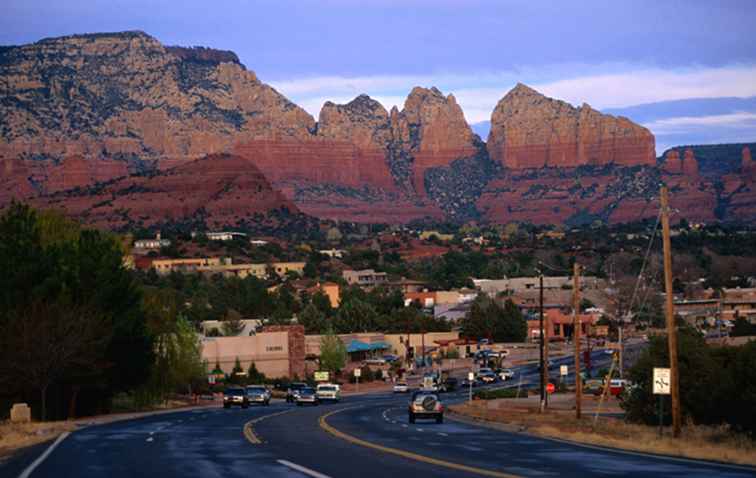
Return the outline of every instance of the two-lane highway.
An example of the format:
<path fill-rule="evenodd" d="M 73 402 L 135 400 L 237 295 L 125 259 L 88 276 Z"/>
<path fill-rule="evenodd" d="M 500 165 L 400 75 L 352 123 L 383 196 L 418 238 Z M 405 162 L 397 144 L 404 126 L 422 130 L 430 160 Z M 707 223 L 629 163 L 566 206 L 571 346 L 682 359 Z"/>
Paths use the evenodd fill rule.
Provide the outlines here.
<path fill-rule="evenodd" d="M 422 420 L 409 424 L 406 408 L 409 396 L 384 393 L 347 397 L 339 404 L 325 404 L 314 407 L 299 407 L 276 400 L 270 407 L 255 406 L 245 409 L 206 408 L 158 415 L 81 429 L 65 438 L 29 475 L 34 478 L 70 476 L 115 478 L 139 476 L 154 476 L 184 478 L 189 476 L 226 478 L 241 477 L 311 476 L 315 478 L 411 476 L 456 477 L 489 476 L 504 478 L 516 477 L 571 476 L 709 477 L 713 476 L 735 478 L 756 476 L 756 469 L 612 450 L 568 443 L 456 421 L 447 416 L 443 424 Z M 16 476 L 45 450 L 37 447 L 0 466 L 0 476 Z M 447 404 L 467 399 L 467 390 L 441 395 Z M 534 384 L 533 366 L 520 368 L 526 387 Z M 517 379 L 504 385 L 516 386 Z"/>

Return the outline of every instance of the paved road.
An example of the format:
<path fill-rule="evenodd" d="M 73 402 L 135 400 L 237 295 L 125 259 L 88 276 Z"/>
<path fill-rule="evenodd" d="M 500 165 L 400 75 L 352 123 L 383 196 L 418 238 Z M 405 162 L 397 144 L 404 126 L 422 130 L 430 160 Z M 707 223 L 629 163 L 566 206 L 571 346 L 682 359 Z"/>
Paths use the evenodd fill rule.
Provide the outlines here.
<path fill-rule="evenodd" d="M 585 447 L 467 424 L 447 419 L 442 425 L 426 420 L 409 425 L 405 409 L 407 397 L 379 394 L 344 399 L 343 403 L 302 408 L 280 403 L 267 407 L 193 410 L 86 428 L 69 435 L 34 471 L 32 477 L 106 477 L 111 478 L 141 476 L 183 477 L 288 477 L 292 476 L 383 478 L 394 476 L 470 477 L 483 475 L 506 477 L 580 476 L 625 475 L 644 477 L 756 477 L 756 469 L 722 466 L 701 462 L 664 458 Z M 0 477 L 15 477 L 44 447 L 38 447 L 0 466 Z M 324 414 L 326 425 L 350 436 L 349 440 L 328 433 L 320 426 Z M 445 395 L 448 402 L 465 399 L 465 391 Z M 243 432 L 244 425 L 253 420 L 251 442 Z"/>

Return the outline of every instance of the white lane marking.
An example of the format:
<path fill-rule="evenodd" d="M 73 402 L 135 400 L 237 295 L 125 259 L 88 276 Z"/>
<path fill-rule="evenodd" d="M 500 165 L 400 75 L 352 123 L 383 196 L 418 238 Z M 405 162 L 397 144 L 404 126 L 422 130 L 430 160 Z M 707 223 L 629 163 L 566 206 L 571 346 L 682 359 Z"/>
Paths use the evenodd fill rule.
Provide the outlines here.
<path fill-rule="evenodd" d="M 20 474 L 18 478 L 28 478 L 31 474 L 52 452 L 70 433 L 68 432 L 63 432 L 47 449 L 44 453 L 35 460 Z"/>
<path fill-rule="evenodd" d="M 421 428 L 417 428 L 416 430 L 420 432 L 422 432 L 425 430 Z"/>
<path fill-rule="evenodd" d="M 154 440 L 153 437 L 150 437 L 145 440 L 148 442 L 152 442 Z"/>
<path fill-rule="evenodd" d="M 402 424 L 402 427 L 406 428 L 409 426 L 406 424 Z"/>
<path fill-rule="evenodd" d="M 439 432 L 438 431 L 437 435 L 446 437 L 450 436 L 447 433 Z"/>
<path fill-rule="evenodd" d="M 286 460 L 277 460 L 278 463 L 283 465 L 287 467 L 300 472 L 308 476 L 315 478 L 330 478 L 329 476 L 318 472 L 297 464 L 290 462 Z"/>

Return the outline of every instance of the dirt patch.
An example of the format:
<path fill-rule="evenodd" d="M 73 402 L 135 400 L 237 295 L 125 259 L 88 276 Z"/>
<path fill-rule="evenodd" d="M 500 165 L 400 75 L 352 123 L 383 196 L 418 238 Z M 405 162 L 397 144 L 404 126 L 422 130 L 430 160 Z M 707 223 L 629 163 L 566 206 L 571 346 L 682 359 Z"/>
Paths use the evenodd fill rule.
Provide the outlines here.
<path fill-rule="evenodd" d="M 0 456 L 5 456 L 18 449 L 30 446 L 56 438 L 61 433 L 65 431 L 70 431 L 76 428 L 76 424 L 72 422 L 10 423 L 10 421 L 0 422 Z"/>
<path fill-rule="evenodd" d="M 725 426 L 718 427 L 689 425 L 684 427 L 681 439 L 673 439 L 669 429 L 665 429 L 661 438 L 658 433 L 658 428 L 627 423 L 620 419 L 601 417 L 594 427 L 592 415 L 586 415 L 580 420 L 575 419 L 574 411 L 548 411 L 542 414 L 536 410 L 518 409 L 489 408 L 484 400 L 449 407 L 452 412 L 461 416 L 495 424 L 504 424 L 508 430 L 514 429 L 535 435 L 563 439 L 588 444 L 642 452 L 747 465 L 756 466 L 756 443 L 743 435 L 735 433 Z"/>

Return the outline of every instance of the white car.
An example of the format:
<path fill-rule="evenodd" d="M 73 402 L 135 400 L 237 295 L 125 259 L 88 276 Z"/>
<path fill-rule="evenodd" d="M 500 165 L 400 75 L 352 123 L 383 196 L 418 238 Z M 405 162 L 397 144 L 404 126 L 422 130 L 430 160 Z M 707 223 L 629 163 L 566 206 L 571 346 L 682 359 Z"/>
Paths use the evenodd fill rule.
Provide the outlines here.
<path fill-rule="evenodd" d="M 499 372 L 500 379 L 502 380 L 506 380 L 514 378 L 515 373 L 513 370 L 509 369 L 504 369 Z"/>
<path fill-rule="evenodd" d="M 408 393 L 410 390 L 408 384 L 405 382 L 398 382 L 394 385 L 393 389 L 393 393 Z"/>
<path fill-rule="evenodd" d="M 341 398 L 340 387 L 334 384 L 319 384 L 316 389 L 316 395 L 319 401 L 332 401 L 339 402 Z"/>

